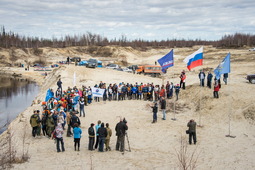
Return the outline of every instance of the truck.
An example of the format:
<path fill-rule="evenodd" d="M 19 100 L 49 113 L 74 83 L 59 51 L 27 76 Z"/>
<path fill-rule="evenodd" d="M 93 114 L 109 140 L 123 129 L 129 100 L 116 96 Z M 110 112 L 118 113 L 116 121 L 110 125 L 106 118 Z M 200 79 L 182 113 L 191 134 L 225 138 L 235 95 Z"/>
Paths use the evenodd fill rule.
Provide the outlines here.
<path fill-rule="evenodd" d="M 159 77 L 162 71 L 161 70 L 161 66 L 151 65 L 141 65 L 136 69 L 136 73 L 138 74 L 151 75 L 153 77 Z"/>

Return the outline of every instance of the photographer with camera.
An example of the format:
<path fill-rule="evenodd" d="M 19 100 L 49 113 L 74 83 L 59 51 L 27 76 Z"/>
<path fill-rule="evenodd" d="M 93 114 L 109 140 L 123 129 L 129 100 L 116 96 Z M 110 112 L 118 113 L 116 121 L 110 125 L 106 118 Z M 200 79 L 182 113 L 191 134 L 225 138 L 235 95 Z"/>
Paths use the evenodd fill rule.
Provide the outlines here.
<path fill-rule="evenodd" d="M 125 148 L 125 142 L 124 144 L 125 138 L 126 130 L 128 130 L 127 122 L 125 118 L 123 119 L 124 120 L 120 119 L 120 122 L 116 124 L 116 125 L 115 129 L 117 138 L 116 149 L 117 150 L 121 152 L 124 152 Z"/>

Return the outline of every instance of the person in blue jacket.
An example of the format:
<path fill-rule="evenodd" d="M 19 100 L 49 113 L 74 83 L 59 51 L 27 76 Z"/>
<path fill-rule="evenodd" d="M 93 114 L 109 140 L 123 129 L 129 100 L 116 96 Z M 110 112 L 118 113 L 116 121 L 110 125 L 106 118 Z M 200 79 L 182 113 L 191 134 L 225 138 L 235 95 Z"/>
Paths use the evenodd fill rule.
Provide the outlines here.
<path fill-rule="evenodd" d="M 80 150 L 80 140 L 82 132 L 81 128 L 79 126 L 78 128 L 78 123 L 75 123 L 74 126 L 73 130 L 74 142 L 74 148 L 76 152 L 77 148 L 79 152 Z M 78 148 L 77 147 L 78 145 Z"/>

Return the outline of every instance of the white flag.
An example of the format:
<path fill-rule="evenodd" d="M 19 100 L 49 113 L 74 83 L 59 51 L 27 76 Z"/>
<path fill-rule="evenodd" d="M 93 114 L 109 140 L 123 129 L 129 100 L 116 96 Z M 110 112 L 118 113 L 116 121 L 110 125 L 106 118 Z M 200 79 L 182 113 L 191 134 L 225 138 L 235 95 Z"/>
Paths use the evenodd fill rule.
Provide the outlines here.
<path fill-rule="evenodd" d="M 103 95 L 105 91 L 105 89 L 102 89 L 93 87 L 92 89 L 92 93 L 93 97 L 103 97 Z"/>

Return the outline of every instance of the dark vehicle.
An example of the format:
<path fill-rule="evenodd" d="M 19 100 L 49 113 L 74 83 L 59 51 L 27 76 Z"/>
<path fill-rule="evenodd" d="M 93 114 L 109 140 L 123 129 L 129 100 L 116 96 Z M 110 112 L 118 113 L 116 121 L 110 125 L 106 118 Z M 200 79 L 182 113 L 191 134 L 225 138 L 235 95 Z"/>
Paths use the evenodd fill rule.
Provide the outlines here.
<path fill-rule="evenodd" d="M 89 59 L 87 62 L 86 67 L 91 68 L 96 68 L 98 64 L 98 63 L 97 59 Z"/>
<path fill-rule="evenodd" d="M 70 58 L 71 63 L 72 62 L 76 62 L 74 61 L 80 62 L 81 60 L 81 58 L 79 57 L 74 57 Z"/>
<path fill-rule="evenodd" d="M 250 74 L 252 75 L 247 75 L 246 79 L 247 79 L 250 83 L 255 84 L 255 74 Z"/>

